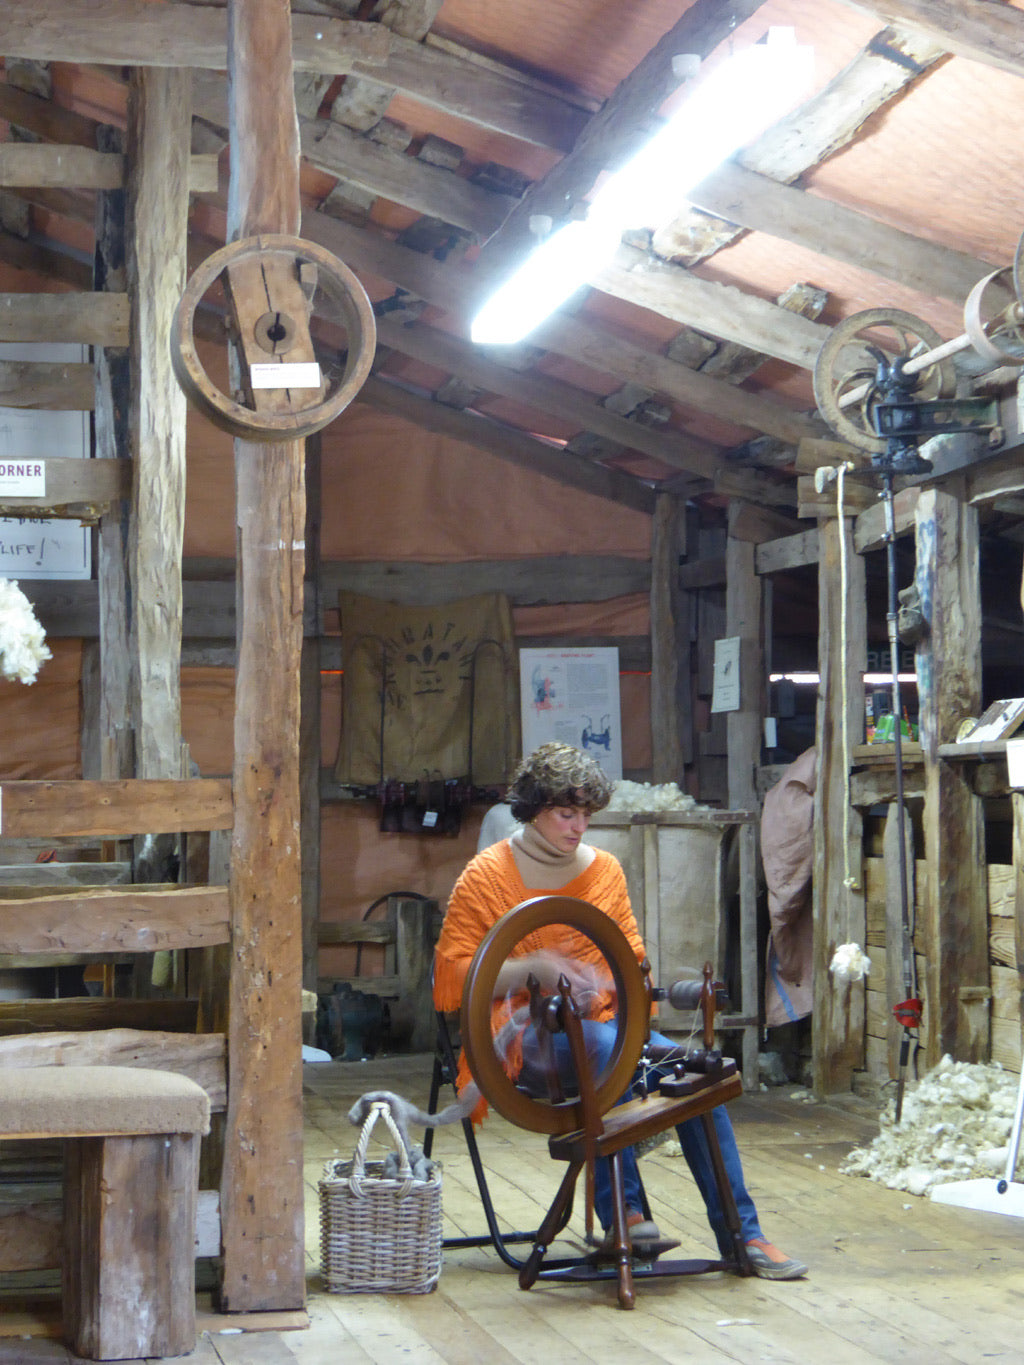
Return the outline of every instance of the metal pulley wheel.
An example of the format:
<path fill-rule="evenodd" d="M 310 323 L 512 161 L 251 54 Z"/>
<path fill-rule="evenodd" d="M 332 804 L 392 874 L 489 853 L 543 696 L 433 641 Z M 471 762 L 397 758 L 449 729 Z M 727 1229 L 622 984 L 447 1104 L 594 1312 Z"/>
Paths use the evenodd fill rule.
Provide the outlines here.
<path fill-rule="evenodd" d="M 1019 243 L 1013 266 L 995 270 L 977 282 L 970 292 L 964 308 L 964 328 L 972 346 L 982 358 L 994 365 L 1024 366 L 1024 304 L 1019 295 L 1021 247 Z M 991 318 L 986 320 L 984 312 L 985 296 L 994 292 L 1006 296 L 1005 285 L 1013 285 L 1015 295 Z"/>
<path fill-rule="evenodd" d="M 509 1077 L 494 1044 L 491 1014 L 498 974 L 516 945 L 536 931 L 555 925 L 564 925 L 588 937 L 604 955 L 616 997 L 616 1038 L 609 1064 L 596 1080 L 596 1101 L 601 1115 L 616 1105 L 628 1089 L 648 1034 L 650 1005 L 644 974 L 624 933 L 604 912 L 586 901 L 553 894 L 524 901 L 505 914 L 482 939 L 470 966 L 464 986 L 461 1020 L 462 1041 L 471 1074 L 490 1105 L 512 1123 L 526 1130 L 550 1135 L 570 1133 L 584 1126 L 579 1103 L 573 1098 L 558 1104 L 528 1095 Z"/>
<path fill-rule="evenodd" d="M 942 347 L 942 339 L 930 325 L 910 313 L 898 309 L 874 308 L 851 315 L 832 329 L 819 354 L 812 377 L 816 402 L 826 422 L 845 442 L 875 454 L 886 453 L 887 439 L 877 435 L 871 410 L 878 399 L 876 379 L 879 358 L 871 352 L 880 351 L 889 357 L 910 360 Z M 954 397 L 957 381 L 951 360 L 945 357 L 934 360 L 920 370 L 914 398 L 924 401 Z"/>
<path fill-rule="evenodd" d="M 217 426 L 244 440 L 272 442 L 300 439 L 325 427 L 356 397 L 370 370 L 377 342 L 372 306 L 359 280 L 341 261 L 313 242 L 283 234 L 265 234 L 232 242 L 211 255 L 190 278 L 175 313 L 171 331 L 171 356 L 174 373 L 189 400 Z M 206 297 L 216 308 L 228 304 L 227 329 L 232 344 L 229 367 L 234 394 L 225 394 L 210 378 L 200 358 L 195 335 L 197 313 Z"/>

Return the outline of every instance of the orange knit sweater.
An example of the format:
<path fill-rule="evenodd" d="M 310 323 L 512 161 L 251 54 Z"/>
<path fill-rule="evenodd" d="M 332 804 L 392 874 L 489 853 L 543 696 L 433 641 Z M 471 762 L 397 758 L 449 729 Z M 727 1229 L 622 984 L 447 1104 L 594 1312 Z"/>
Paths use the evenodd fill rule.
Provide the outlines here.
<path fill-rule="evenodd" d="M 466 867 L 453 889 L 435 954 L 434 1003 L 439 1010 L 454 1011 L 461 1007 L 464 980 L 478 945 L 494 924 L 509 910 L 530 897 L 553 892 L 528 888 L 521 879 L 508 839 L 480 852 Z M 594 860 L 583 872 L 558 890 L 558 894 L 585 900 L 603 910 L 622 929 L 641 962 L 646 952 L 633 914 L 621 866 L 611 854 L 596 848 Z M 545 950 L 600 967 L 605 963 L 601 951 L 587 936 L 561 925 L 550 925 L 520 940 L 509 956 L 517 957 Z M 492 1026 L 496 1032 L 527 998 L 525 992 L 493 1003 Z M 615 1015 L 615 1000 L 610 990 L 590 1016 L 608 1020 Z M 464 1054 L 460 1059 L 457 1085 L 460 1090 L 471 1079 Z M 506 1059 L 510 1075 L 518 1073 L 519 1058 L 517 1049 Z M 479 1123 L 488 1110 L 482 1099 L 472 1116 Z"/>

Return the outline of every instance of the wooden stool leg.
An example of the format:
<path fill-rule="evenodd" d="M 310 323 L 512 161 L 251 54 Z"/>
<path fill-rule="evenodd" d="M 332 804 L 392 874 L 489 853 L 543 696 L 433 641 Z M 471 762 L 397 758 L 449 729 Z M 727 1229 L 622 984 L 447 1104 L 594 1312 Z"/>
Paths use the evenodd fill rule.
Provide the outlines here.
<path fill-rule="evenodd" d="M 62 1282 L 65 1337 L 73 1353 L 88 1359 L 109 1360 L 185 1355 L 195 1348 L 195 1230 L 200 1138 L 194 1133 L 70 1139 L 65 1144 L 65 1232 Z"/>
<path fill-rule="evenodd" d="M 732 1245 L 732 1251 L 740 1274 L 747 1276 L 754 1274 L 742 1234 L 742 1228 L 731 1185 L 725 1169 L 712 1112 L 706 1112 L 700 1116 L 706 1137 L 726 1226 Z"/>

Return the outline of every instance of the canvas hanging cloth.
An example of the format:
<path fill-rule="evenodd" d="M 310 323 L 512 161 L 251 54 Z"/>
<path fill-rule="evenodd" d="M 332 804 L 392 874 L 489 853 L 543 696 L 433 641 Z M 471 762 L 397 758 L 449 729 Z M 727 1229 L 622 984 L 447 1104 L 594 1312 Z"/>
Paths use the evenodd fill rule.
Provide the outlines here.
<path fill-rule="evenodd" d="M 518 686 L 511 607 L 505 594 L 484 594 L 437 606 L 408 606 L 344 592 L 339 594 L 344 672 L 341 738 L 335 772 L 337 781 L 358 786 L 388 781 L 417 782 L 427 775 L 464 778 L 476 786 L 504 783 L 519 754 Z"/>

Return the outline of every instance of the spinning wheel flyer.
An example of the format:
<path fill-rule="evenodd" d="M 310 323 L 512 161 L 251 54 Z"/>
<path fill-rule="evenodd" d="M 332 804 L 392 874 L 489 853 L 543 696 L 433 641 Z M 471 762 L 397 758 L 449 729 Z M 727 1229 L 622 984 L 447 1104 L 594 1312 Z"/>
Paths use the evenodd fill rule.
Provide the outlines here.
<path fill-rule="evenodd" d="M 622 747 L 618 649 L 614 647 L 591 648 L 532 648 L 519 650 L 523 751 L 527 754 L 543 743 L 558 742 L 574 745 L 594 758 L 611 781 L 622 778 Z"/>

